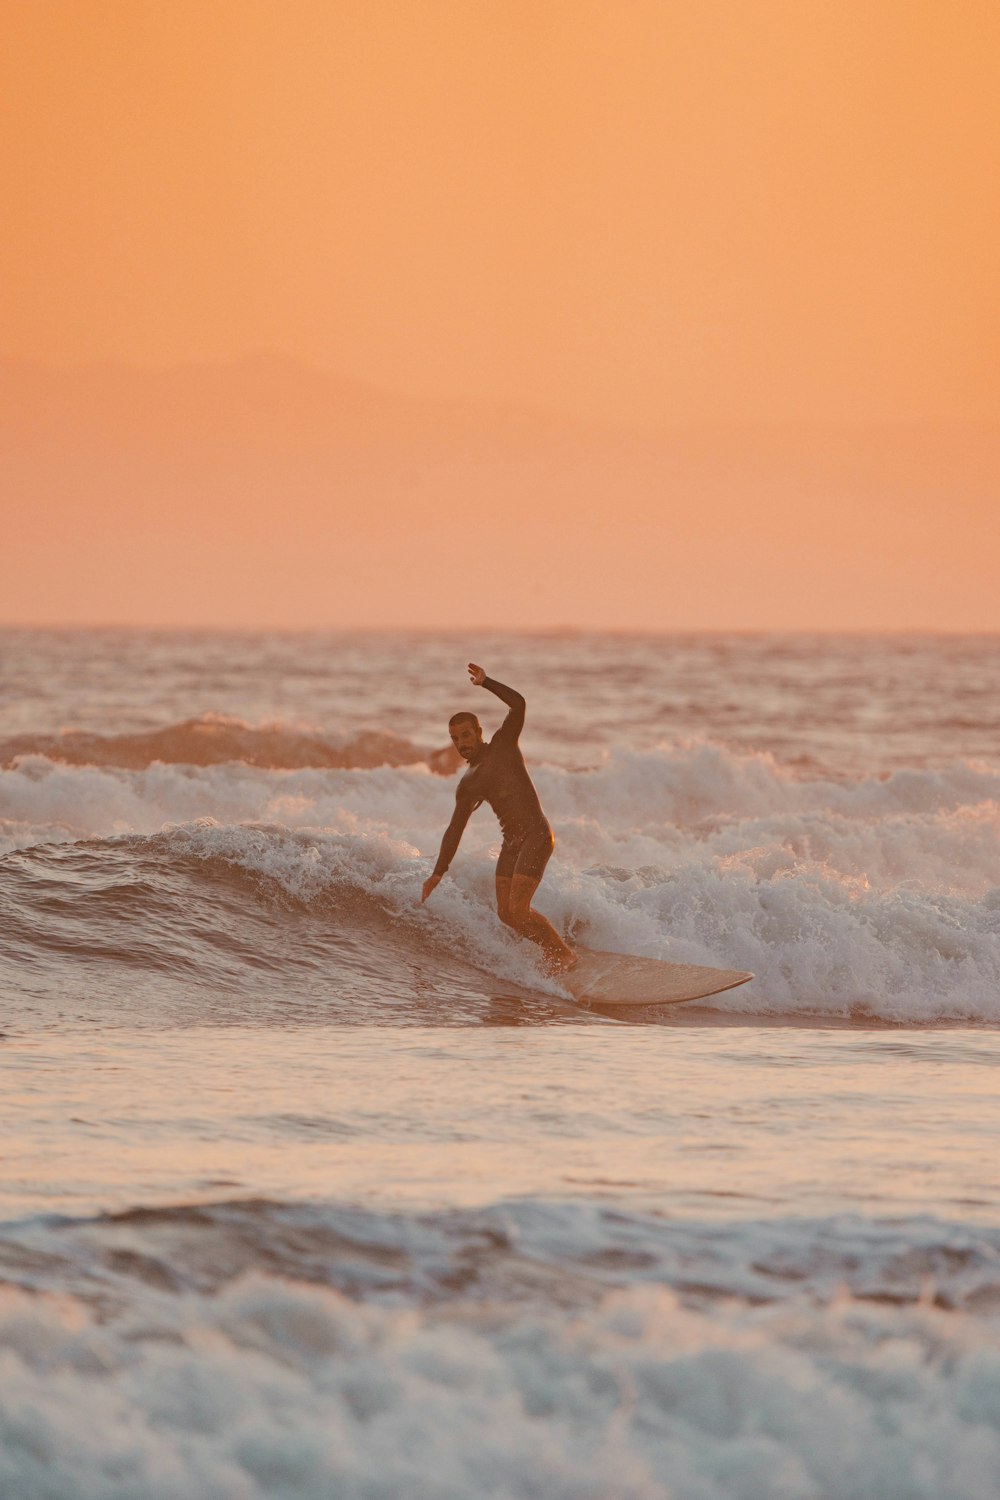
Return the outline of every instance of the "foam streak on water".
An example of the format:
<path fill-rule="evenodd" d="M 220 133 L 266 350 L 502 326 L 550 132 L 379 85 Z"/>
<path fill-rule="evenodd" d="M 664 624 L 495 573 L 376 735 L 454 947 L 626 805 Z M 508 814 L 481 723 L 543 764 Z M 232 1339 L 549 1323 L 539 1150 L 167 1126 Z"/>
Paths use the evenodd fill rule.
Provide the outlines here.
<path fill-rule="evenodd" d="M 21 1500 L 641 1500 L 994 1500 L 1000 1463 L 1000 1051 L 1000 641 L 992 638 L 265 636 L 0 631 L 0 1496 Z M 423 908 L 418 897 L 454 802 L 443 728 L 451 711 L 472 706 L 491 732 L 503 710 L 464 684 L 469 657 L 527 694 L 526 755 L 558 842 L 538 903 L 574 942 L 668 959 L 754 970 L 756 981 L 702 1005 L 625 1017 L 582 1013 L 494 915 L 497 831 L 487 808 L 472 819 L 451 875 Z"/>

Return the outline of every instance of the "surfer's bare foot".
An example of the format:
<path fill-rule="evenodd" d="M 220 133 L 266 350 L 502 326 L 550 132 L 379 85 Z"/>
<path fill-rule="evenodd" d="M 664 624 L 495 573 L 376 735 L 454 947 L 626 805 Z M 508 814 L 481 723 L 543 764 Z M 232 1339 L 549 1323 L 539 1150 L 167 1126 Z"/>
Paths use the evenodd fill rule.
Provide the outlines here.
<path fill-rule="evenodd" d="M 564 952 L 558 952 L 548 951 L 546 966 L 553 975 L 567 972 L 577 965 L 577 955 L 571 950 L 567 948 Z"/>

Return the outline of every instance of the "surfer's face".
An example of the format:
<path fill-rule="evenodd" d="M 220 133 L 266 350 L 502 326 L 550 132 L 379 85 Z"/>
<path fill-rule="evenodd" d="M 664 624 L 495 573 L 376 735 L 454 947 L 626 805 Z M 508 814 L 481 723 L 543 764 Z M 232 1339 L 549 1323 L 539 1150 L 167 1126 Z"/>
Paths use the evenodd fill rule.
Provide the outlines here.
<path fill-rule="evenodd" d="M 477 721 L 469 719 L 458 722 L 450 731 L 452 742 L 459 754 L 467 761 L 472 760 L 483 746 L 482 728 Z"/>

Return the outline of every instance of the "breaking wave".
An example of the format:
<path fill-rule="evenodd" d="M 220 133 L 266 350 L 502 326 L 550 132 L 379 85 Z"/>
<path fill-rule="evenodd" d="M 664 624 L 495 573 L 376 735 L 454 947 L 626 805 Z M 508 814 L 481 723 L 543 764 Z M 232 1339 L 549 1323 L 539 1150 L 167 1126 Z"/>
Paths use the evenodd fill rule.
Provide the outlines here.
<path fill-rule="evenodd" d="M 1000 1021 L 1000 775 L 974 763 L 853 782 L 802 778 L 764 757 L 699 744 L 612 756 L 588 772 L 540 765 L 532 770 L 557 835 L 557 851 L 539 896 L 539 905 L 575 942 L 664 959 L 750 969 L 758 981 L 712 1002 L 730 1012 L 870 1017 L 895 1022 Z M 532 956 L 497 923 L 492 909 L 496 824 L 485 809 L 471 822 L 452 874 L 425 909 L 418 906 L 419 890 L 450 814 L 453 787 L 423 766 L 274 770 L 238 763 L 203 766 L 157 763 L 143 769 L 68 765 L 34 754 L 0 773 L 0 830 L 9 854 L 0 864 L 8 949 L 22 963 L 87 953 L 134 965 L 140 948 L 147 966 L 252 989 L 261 973 L 282 974 L 291 989 L 329 975 L 331 933 L 348 946 L 362 929 L 392 994 L 412 983 L 412 968 L 453 964 L 473 989 L 487 976 L 551 993 Z M 290 910 L 302 941 L 289 952 Z"/>
<path fill-rule="evenodd" d="M 449 747 L 432 750 L 419 747 L 407 739 L 384 731 L 370 730 L 339 739 L 279 724 L 254 726 L 237 717 L 208 713 L 165 728 L 141 732 L 105 735 L 77 730 L 64 730 L 57 734 L 23 734 L 0 740 L 0 767 L 12 767 L 20 757 L 41 756 L 66 764 L 143 769 L 156 763 L 207 766 L 231 762 L 272 769 L 317 768 L 365 768 L 423 763 L 445 775 L 457 768 L 458 760 Z"/>

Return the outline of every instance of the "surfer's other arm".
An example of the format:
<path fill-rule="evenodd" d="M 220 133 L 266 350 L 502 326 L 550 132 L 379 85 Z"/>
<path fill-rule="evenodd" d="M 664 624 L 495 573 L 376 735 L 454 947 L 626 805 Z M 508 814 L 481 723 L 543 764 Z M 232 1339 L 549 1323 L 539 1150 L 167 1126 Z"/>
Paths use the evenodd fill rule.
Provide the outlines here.
<path fill-rule="evenodd" d="M 421 903 L 426 901 L 450 866 L 458 847 L 466 825 L 477 804 L 473 798 L 463 794 L 463 789 L 460 784 L 456 797 L 456 808 L 443 837 L 439 855 L 432 874 L 425 882 L 422 890 Z"/>

